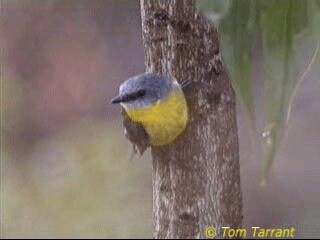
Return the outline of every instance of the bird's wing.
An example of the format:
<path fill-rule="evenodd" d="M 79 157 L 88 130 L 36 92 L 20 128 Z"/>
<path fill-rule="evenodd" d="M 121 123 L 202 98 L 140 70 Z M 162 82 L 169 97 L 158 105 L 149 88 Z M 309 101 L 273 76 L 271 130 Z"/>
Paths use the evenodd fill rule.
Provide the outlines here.
<path fill-rule="evenodd" d="M 137 151 L 138 149 L 139 154 L 142 155 L 146 149 L 150 146 L 150 141 L 148 135 L 145 130 L 143 126 L 140 124 L 135 123 L 130 120 L 125 110 L 123 108 L 122 112 L 123 120 L 123 125 L 125 129 L 125 134 L 126 138 L 130 140 L 130 141 L 134 146 L 134 150 Z"/>

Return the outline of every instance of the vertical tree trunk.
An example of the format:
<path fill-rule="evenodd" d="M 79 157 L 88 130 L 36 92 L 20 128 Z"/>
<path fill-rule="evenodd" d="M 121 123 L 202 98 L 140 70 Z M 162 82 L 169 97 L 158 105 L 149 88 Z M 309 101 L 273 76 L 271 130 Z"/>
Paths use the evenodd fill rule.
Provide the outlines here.
<path fill-rule="evenodd" d="M 242 198 L 240 184 L 239 156 L 236 117 L 235 95 L 225 69 L 221 61 L 217 32 L 196 10 L 192 0 L 141 0 L 142 27 L 147 71 L 177 78 L 179 82 L 186 81 L 197 81 L 185 92 L 189 108 L 190 122 L 185 132 L 174 143 L 164 147 L 152 147 L 153 167 L 154 238 L 204 238 L 207 227 L 215 227 L 217 236 L 222 236 L 222 227 L 240 228 L 242 220 Z"/>

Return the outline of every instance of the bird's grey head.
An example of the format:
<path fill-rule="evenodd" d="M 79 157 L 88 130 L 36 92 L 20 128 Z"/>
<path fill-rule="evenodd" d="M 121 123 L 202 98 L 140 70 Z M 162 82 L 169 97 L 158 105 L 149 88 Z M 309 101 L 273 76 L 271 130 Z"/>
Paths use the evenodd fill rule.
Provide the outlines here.
<path fill-rule="evenodd" d="M 156 102 L 167 97 L 170 92 L 172 88 L 172 81 L 164 76 L 153 74 L 141 74 L 130 78 L 120 85 L 119 95 L 113 99 L 112 98 L 111 104 L 119 103 L 126 109 L 135 109 L 148 108 L 152 106 Z"/>

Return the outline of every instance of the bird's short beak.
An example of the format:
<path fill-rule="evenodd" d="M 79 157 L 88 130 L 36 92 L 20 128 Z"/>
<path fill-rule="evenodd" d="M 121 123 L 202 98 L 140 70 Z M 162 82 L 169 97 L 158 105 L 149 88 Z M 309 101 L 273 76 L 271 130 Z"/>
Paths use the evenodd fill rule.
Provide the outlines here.
<path fill-rule="evenodd" d="M 120 96 L 116 96 L 118 97 L 113 98 L 110 103 L 112 104 L 116 104 L 122 102 L 122 98 Z"/>

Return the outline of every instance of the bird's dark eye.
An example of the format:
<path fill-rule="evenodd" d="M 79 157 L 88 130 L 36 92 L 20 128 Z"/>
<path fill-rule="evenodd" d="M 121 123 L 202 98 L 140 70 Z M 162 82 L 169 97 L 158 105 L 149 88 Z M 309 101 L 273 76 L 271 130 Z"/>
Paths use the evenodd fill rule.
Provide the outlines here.
<path fill-rule="evenodd" d="M 146 90 L 145 89 L 142 89 L 138 90 L 136 94 L 137 94 L 138 97 L 142 97 L 145 96 L 146 92 Z"/>
<path fill-rule="evenodd" d="M 125 96 L 122 98 L 122 102 L 126 102 L 133 101 L 144 96 L 145 96 L 146 92 L 146 90 L 145 89 L 141 89 L 131 94 L 129 94 Z"/>

